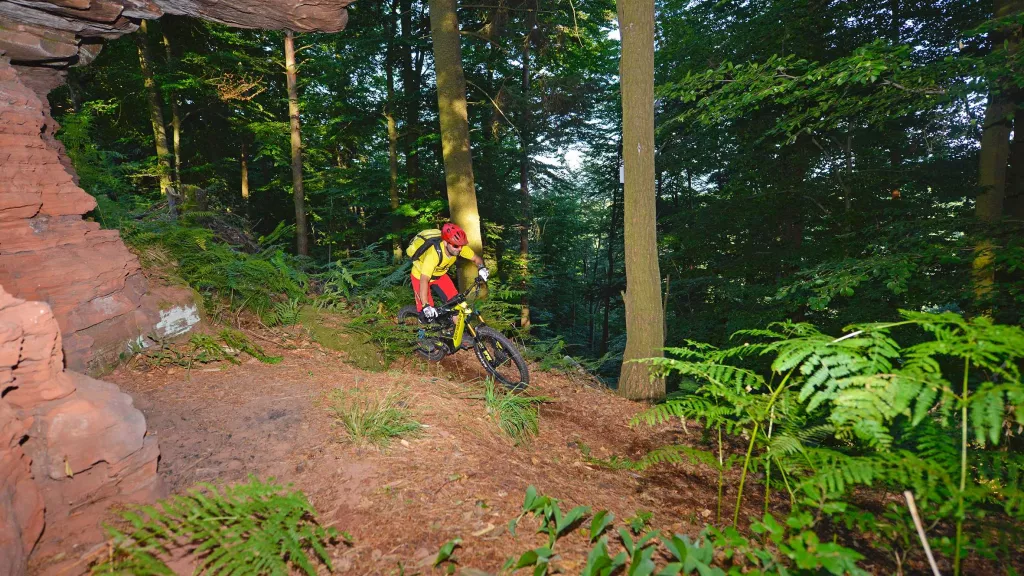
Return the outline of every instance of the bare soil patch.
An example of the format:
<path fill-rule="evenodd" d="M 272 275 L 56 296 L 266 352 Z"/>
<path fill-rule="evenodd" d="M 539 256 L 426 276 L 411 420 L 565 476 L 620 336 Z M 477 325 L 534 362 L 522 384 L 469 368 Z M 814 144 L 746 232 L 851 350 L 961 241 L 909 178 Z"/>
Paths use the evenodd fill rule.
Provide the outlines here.
<path fill-rule="evenodd" d="M 107 377 L 133 396 L 161 447 L 160 472 L 172 493 L 181 493 L 200 482 L 231 483 L 244 481 L 252 475 L 305 490 L 324 523 L 353 535 L 353 546 L 338 545 L 333 551 L 336 572 L 356 574 L 427 574 L 440 545 L 455 537 L 464 542 L 457 555 L 460 566 L 495 573 L 507 559 L 542 543 L 525 522 L 516 538 L 507 533 L 507 522 L 518 515 L 527 486 L 564 501 L 563 508 L 579 505 L 611 510 L 621 520 L 641 510 L 652 512 L 655 528 L 694 534 L 714 518 L 717 476 L 707 469 L 661 466 L 644 473 L 609 469 L 589 463 L 582 449 L 601 459 L 616 455 L 637 458 L 653 447 L 677 441 L 700 442 L 700 431 L 667 424 L 656 429 L 628 427 L 628 422 L 643 406 L 596 388 L 579 378 L 535 372 L 528 393 L 552 399 L 541 407 L 540 434 L 532 442 L 515 447 L 488 417 L 482 399 L 484 372 L 469 352 L 435 365 L 414 357 L 398 361 L 389 372 L 367 372 L 346 363 L 345 354 L 320 346 L 295 331 L 283 342 L 276 333 L 254 334 L 267 353 L 284 356 L 280 364 L 264 364 L 250 358 L 241 364 L 147 369 L 139 362 L 119 369 Z M 423 435 L 394 443 L 385 451 L 349 444 L 324 404 L 324 396 L 334 387 L 378 394 L 397 389 L 404 390 L 418 421 L 426 425 Z M 574 535 L 558 543 L 565 571 L 579 570 L 589 548 L 585 538 Z M 748 513 L 759 514 L 754 503 Z"/>

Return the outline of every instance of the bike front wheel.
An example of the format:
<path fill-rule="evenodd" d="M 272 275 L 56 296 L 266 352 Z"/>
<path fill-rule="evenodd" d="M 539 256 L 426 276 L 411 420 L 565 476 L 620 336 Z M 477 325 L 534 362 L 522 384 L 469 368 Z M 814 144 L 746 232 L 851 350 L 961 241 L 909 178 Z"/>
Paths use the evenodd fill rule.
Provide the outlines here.
<path fill-rule="evenodd" d="M 480 326 L 476 331 L 476 336 L 474 348 L 478 359 L 488 373 L 497 381 L 509 390 L 518 391 L 526 388 L 529 383 L 529 377 L 527 365 L 517 346 L 510 340 L 498 331 L 486 326 Z"/>

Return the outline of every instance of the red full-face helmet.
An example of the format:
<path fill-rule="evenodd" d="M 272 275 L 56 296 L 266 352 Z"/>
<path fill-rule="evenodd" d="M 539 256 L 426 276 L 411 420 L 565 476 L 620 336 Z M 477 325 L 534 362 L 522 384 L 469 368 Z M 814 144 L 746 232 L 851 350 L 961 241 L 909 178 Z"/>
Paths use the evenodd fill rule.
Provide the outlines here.
<path fill-rule="evenodd" d="M 460 248 L 468 244 L 468 240 L 465 231 L 457 225 L 453 223 L 447 223 L 443 225 L 441 232 L 443 240 L 454 247 Z"/>

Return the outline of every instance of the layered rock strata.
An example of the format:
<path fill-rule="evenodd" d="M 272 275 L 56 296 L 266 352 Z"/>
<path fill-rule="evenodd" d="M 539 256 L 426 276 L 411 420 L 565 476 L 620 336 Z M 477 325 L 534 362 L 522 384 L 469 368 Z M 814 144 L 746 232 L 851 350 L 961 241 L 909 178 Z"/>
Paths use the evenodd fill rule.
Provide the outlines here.
<path fill-rule="evenodd" d="M 94 199 L 76 185 L 60 144 L 54 136 L 57 126 L 50 116 L 45 94 L 63 80 L 59 71 L 16 67 L 0 56 L 0 284 L 19 298 L 49 302 L 63 332 L 65 357 L 70 369 L 96 374 L 129 352 L 131 344 L 152 335 L 159 338 L 174 335 L 158 325 L 163 315 L 182 315 L 198 323 L 198 315 L 189 291 L 166 288 L 152 295 L 136 256 L 129 251 L 115 230 L 101 230 L 99 224 L 82 218 L 97 205 Z"/>
<path fill-rule="evenodd" d="M 193 16 L 238 27 L 306 31 L 338 32 L 346 26 L 348 16 L 346 8 L 353 0 L 37 0 L 2 0 L 0 4 L 0 50 L 17 64 L 30 63 L 55 66 L 77 65 L 89 63 L 98 53 L 103 39 L 112 39 L 137 30 L 139 20 L 158 18 L 164 14 Z"/>
<path fill-rule="evenodd" d="M 101 541 L 100 521 L 109 505 L 116 502 L 150 501 L 164 493 L 157 472 L 158 448 L 155 437 L 147 436 L 144 415 L 132 406 L 132 399 L 114 386 L 64 369 L 60 330 L 48 304 L 15 298 L 0 288 L 0 574 L 22 574 L 32 549 L 45 555 L 63 551 L 70 560 L 75 554 L 63 544 L 70 535 L 78 542 Z"/>

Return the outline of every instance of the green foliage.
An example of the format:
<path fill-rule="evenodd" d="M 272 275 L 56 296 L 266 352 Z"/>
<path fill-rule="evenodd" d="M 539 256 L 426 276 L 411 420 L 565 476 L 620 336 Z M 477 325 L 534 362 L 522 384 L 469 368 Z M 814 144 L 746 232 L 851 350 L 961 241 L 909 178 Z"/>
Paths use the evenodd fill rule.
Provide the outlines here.
<path fill-rule="evenodd" d="M 257 254 L 248 254 L 217 240 L 213 231 L 205 228 L 158 220 L 122 221 L 122 233 L 129 244 L 143 253 L 154 248 L 165 250 L 172 266 L 170 272 L 201 293 L 211 298 L 226 300 L 233 309 L 249 309 L 273 322 L 279 322 L 278 312 L 284 312 L 286 321 L 293 319 L 289 314 L 305 296 L 308 278 L 295 260 L 278 248 L 268 248 Z"/>
<path fill-rule="evenodd" d="M 455 561 L 453 555 L 456 548 L 461 546 L 461 538 L 455 538 L 445 543 L 440 549 L 435 559 L 434 564 L 435 568 L 443 563 L 448 562 L 454 563 Z"/>
<path fill-rule="evenodd" d="M 360 315 L 346 324 L 344 330 L 356 338 L 361 338 L 363 342 L 371 345 L 376 349 L 379 360 L 376 365 L 368 365 L 364 362 L 360 367 L 373 371 L 387 370 L 395 360 L 409 353 L 415 345 L 417 336 L 415 332 L 395 323 L 393 314 L 385 314 L 373 312 Z"/>
<path fill-rule="evenodd" d="M 695 540 L 681 534 L 663 535 L 659 530 L 647 531 L 651 513 L 639 513 L 627 521 L 627 525 L 614 530 L 614 515 L 605 509 L 593 515 L 587 533 L 592 546 L 581 574 L 585 576 L 607 576 L 620 573 L 634 576 L 697 574 L 701 576 L 735 574 L 811 576 L 820 574 L 866 576 L 866 572 L 856 565 L 864 557 L 853 550 L 833 542 L 822 542 L 813 529 L 815 522 L 810 514 L 792 515 L 781 524 L 768 514 L 751 524 L 752 539 L 733 528 L 721 530 L 708 525 Z M 551 573 L 551 562 L 559 557 L 555 550 L 559 541 L 590 516 L 590 507 L 579 506 L 563 513 L 557 500 L 539 493 L 532 485 L 526 492 L 521 514 L 509 523 L 509 532 L 514 536 L 517 525 L 528 515 L 539 522 L 538 532 L 548 534 L 548 544 L 509 558 L 503 569 L 513 572 L 529 567 L 535 576 Z M 613 554 L 613 547 L 622 549 Z"/>
<path fill-rule="evenodd" d="M 422 429 L 422 425 L 414 419 L 407 402 L 406 395 L 399 391 L 387 391 L 382 395 L 377 395 L 361 389 L 348 390 L 337 388 L 327 394 L 326 401 L 329 411 L 334 415 L 336 423 L 343 428 L 350 442 L 368 444 L 383 448 L 387 448 L 393 439 L 418 435 Z"/>
<path fill-rule="evenodd" d="M 527 359 L 538 364 L 539 370 L 567 374 L 582 371 L 589 373 L 596 373 L 600 366 L 610 359 L 610 355 L 606 354 L 602 358 L 592 359 L 570 356 L 566 350 L 567 343 L 563 337 L 557 336 L 549 339 L 532 339 L 527 350 Z"/>
<path fill-rule="evenodd" d="M 271 309 L 264 314 L 263 321 L 267 326 L 289 326 L 298 323 L 300 312 L 300 302 L 298 298 L 293 298 L 288 300 L 274 303 Z"/>
<path fill-rule="evenodd" d="M 764 469 L 766 507 L 772 484 L 771 471 L 777 470 L 795 510 L 807 508 L 849 519 L 859 513 L 847 504 L 854 486 L 874 485 L 895 491 L 910 489 L 926 506 L 926 521 L 956 527 L 957 538 L 951 546 L 956 564 L 966 552 L 962 529 L 986 532 L 985 524 L 994 514 L 1014 523 L 1024 520 L 1020 506 L 1020 454 L 994 449 L 1023 422 L 1024 390 L 1019 366 L 1024 356 L 1024 328 L 997 324 L 982 316 L 969 319 L 953 313 L 904 312 L 902 322 L 853 325 L 843 337 L 832 337 L 807 324 L 783 323 L 735 334 L 744 343 L 725 349 L 696 344 L 671 351 L 668 357 L 648 361 L 664 373 L 682 374 L 695 379 L 697 386 L 638 416 L 633 422 L 657 423 L 674 417 L 701 420 L 706 427 L 747 436 L 749 442 L 740 483 L 741 487 L 749 470 Z M 640 468 L 661 462 L 717 464 L 710 454 L 672 445 L 656 450 L 637 462 L 612 460 L 614 466 Z M 801 546 L 822 549 L 814 541 L 803 539 L 779 547 L 800 564 Z M 903 346 L 895 335 L 913 342 Z M 741 505 L 737 499 L 735 522 Z M 894 539 L 901 533 L 888 530 Z"/>
<path fill-rule="evenodd" d="M 224 329 L 216 337 L 206 334 L 194 333 L 184 345 L 173 345 L 162 342 L 156 347 L 139 350 L 142 358 L 151 366 L 166 366 L 171 365 L 189 368 L 196 364 L 206 364 L 223 361 L 240 364 L 239 356 L 244 353 L 264 363 L 273 364 L 279 363 L 283 358 L 268 355 L 244 334 L 236 330 Z"/>
<path fill-rule="evenodd" d="M 522 395 L 522 394 L 505 390 L 504 387 L 495 386 L 493 379 L 489 378 L 485 381 L 485 393 L 484 397 L 487 414 L 498 426 L 500 430 L 518 444 L 527 441 L 539 433 L 539 405 L 549 400 L 547 398 Z"/>
<path fill-rule="evenodd" d="M 174 573 L 164 562 L 183 544 L 190 555 L 198 560 L 197 574 L 282 574 L 299 572 L 312 576 L 317 574 L 317 561 L 331 570 L 330 556 L 327 547 L 338 540 L 339 534 L 332 528 L 324 528 L 317 523 L 316 512 L 302 492 L 286 490 L 279 486 L 252 478 L 248 483 L 224 488 L 219 488 L 205 484 L 183 496 L 175 496 L 152 506 L 145 506 L 121 513 L 121 518 L 129 527 L 124 530 L 107 526 L 113 549 L 108 559 L 92 568 L 92 574 L 170 575 Z"/>

